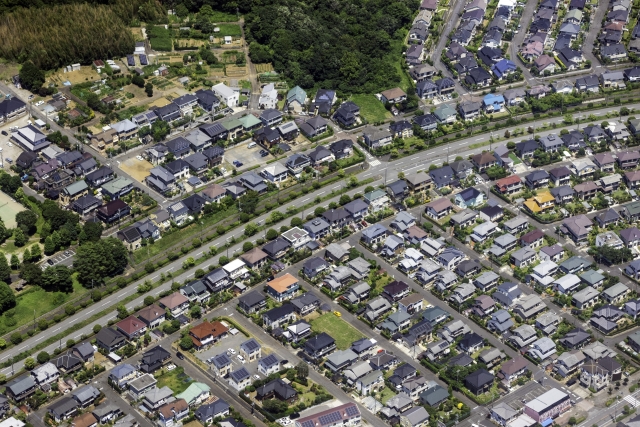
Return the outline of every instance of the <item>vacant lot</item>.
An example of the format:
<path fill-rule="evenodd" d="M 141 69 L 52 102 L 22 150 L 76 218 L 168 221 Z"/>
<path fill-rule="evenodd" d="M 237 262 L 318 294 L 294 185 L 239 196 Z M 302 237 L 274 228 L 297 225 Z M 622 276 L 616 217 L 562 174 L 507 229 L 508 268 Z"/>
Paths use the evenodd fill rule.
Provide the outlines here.
<path fill-rule="evenodd" d="M 73 84 L 83 83 L 88 81 L 92 81 L 99 80 L 100 76 L 93 67 L 89 66 L 82 66 L 80 70 L 63 73 L 61 69 L 59 72 L 52 76 L 52 79 L 56 81 L 61 83 L 68 80 Z"/>
<path fill-rule="evenodd" d="M 194 380 L 186 375 L 182 367 L 178 367 L 173 370 L 168 372 L 162 371 L 162 374 L 156 377 L 157 381 L 158 381 L 157 386 L 159 388 L 166 386 L 170 388 L 175 394 L 181 393 L 188 388 L 189 384 Z"/>
<path fill-rule="evenodd" d="M 325 332 L 335 339 L 337 348 L 341 350 L 349 348 L 353 342 L 364 337 L 365 336 L 345 321 L 331 313 L 326 313 L 311 321 L 312 330 L 316 332 Z"/>
<path fill-rule="evenodd" d="M 148 105 L 148 107 L 153 107 L 151 106 L 159 107 L 163 107 L 169 104 L 170 102 L 169 100 L 163 97 L 162 97 L 155 100 Z"/>
<path fill-rule="evenodd" d="M 16 225 L 15 218 L 16 214 L 26 209 L 25 208 L 6 194 L 0 191 L 0 218 L 4 223 L 7 228 L 15 228 L 17 224 Z"/>
<path fill-rule="evenodd" d="M 381 122 L 392 117 L 390 112 L 386 110 L 383 103 L 377 99 L 374 95 L 368 94 L 362 94 L 358 95 L 353 95 L 351 99 L 354 103 L 360 107 L 360 115 L 366 119 L 370 123 Z"/>
<path fill-rule="evenodd" d="M 120 164 L 120 168 L 135 179 L 140 182 L 144 182 L 144 179 L 149 175 L 149 171 L 153 168 L 152 164 L 145 160 L 137 160 L 136 158 L 132 158 L 124 161 Z"/>

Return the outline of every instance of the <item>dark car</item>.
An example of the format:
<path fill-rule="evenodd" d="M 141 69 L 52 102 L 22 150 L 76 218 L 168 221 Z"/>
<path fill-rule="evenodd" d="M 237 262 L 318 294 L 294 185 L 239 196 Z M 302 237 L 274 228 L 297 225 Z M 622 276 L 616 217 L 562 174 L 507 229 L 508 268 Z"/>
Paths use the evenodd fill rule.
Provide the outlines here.
<path fill-rule="evenodd" d="M 183 360 L 185 359 L 184 355 L 180 352 L 177 352 L 176 355 L 179 358 L 177 359 Z"/>
<path fill-rule="evenodd" d="M 571 378 L 566 384 L 568 386 L 570 386 L 576 383 L 577 382 L 577 378 L 573 377 L 575 378 Z"/>
<path fill-rule="evenodd" d="M 9 134 L 4 130 L 1 131 L 2 135 L 8 136 L 7 135 Z"/>
<path fill-rule="evenodd" d="M 239 167 L 243 166 L 243 163 L 237 160 L 234 160 L 233 163 L 234 166 Z"/>
<path fill-rule="evenodd" d="M 53 260 L 49 259 L 48 258 L 47 263 L 50 265 L 54 265 L 54 264 Z"/>
<path fill-rule="evenodd" d="M 259 152 L 261 156 L 261 157 L 265 157 L 269 155 L 269 152 L 263 149 Z"/>

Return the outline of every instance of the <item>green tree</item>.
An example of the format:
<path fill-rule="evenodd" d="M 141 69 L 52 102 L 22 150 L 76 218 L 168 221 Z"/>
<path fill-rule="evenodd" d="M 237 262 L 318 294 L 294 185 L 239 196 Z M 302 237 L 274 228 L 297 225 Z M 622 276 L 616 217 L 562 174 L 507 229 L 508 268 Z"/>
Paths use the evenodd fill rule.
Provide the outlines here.
<path fill-rule="evenodd" d="M 153 84 L 149 82 L 145 86 L 145 92 L 149 98 L 153 96 Z"/>
<path fill-rule="evenodd" d="M 41 351 L 37 356 L 37 360 L 39 364 L 43 364 L 49 361 L 50 359 L 50 354 L 45 351 Z"/>
<path fill-rule="evenodd" d="M 290 226 L 293 227 L 299 227 L 303 225 L 303 222 L 301 218 L 297 217 L 293 217 L 290 222 Z"/>
<path fill-rule="evenodd" d="M 249 237 L 255 235 L 258 231 L 258 226 L 254 223 L 248 223 L 245 228 L 244 231 L 244 235 Z"/>
<path fill-rule="evenodd" d="M 71 276 L 72 274 L 71 270 L 66 265 L 55 265 L 57 266 L 52 266 L 45 269 L 42 274 L 42 288 L 50 292 L 55 292 L 53 291 L 68 293 L 73 292 L 73 284 Z"/>
<path fill-rule="evenodd" d="M 11 255 L 10 263 L 12 269 L 16 270 L 18 269 L 20 265 L 20 261 L 17 255 L 15 253 Z"/>
<path fill-rule="evenodd" d="M 12 308 L 16 306 L 16 298 L 12 289 L 4 282 L 0 281 L 0 311 L 4 312 L 5 311 Z"/>
<path fill-rule="evenodd" d="M 186 336 L 182 337 L 179 343 L 181 349 L 185 350 L 189 350 L 194 347 L 193 346 L 193 342 L 190 336 L 191 335 L 184 335 Z"/>
<path fill-rule="evenodd" d="M 243 252 L 247 252 L 253 249 L 254 246 L 252 242 L 248 241 L 243 243 Z"/>
<path fill-rule="evenodd" d="M 23 230 L 21 228 L 17 228 L 14 233 L 14 244 L 18 247 L 22 247 L 27 243 L 28 239 L 25 234 Z"/>
<path fill-rule="evenodd" d="M 11 269 L 7 261 L 6 257 L 4 253 L 0 252 L 0 281 L 5 282 L 10 282 Z"/>
<path fill-rule="evenodd" d="M 309 373 L 309 368 L 307 364 L 303 362 L 300 362 L 300 363 L 296 365 L 296 374 L 297 378 L 302 379 L 304 379 L 303 380 L 307 378 Z"/>
<path fill-rule="evenodd" d="M 42 256 L 42 252 L 40 247 L 37 243 L 32 245 L 30 250 L 31 256 L 31 261 L 36 261 L 40 260 Z"/>
<path fill-rule="evenodd" d="M 88 286 L 93 283 L 94 286 L 104 283 L 105 279 L 116 275 L 122 272 L 128 264 L 127 249 L 119 239 L 111 237 L 94 242 L 88 242 L 78 248 L 76 254 L 74 261 L 74 268 L 78 273 L 78 279 L 81 284 Z"/>
<path fill-rule="evenodd" d="M 44 71 L 40 70 L 30 59 L 22 64 L 19 74 L 20 82 L 23 87 L 33 92 L 38 91 L 43 85 L 45 81 L 45 75 Z"/>
<path fill-rule="evenodd" d="M 191 308 L 190 313 L 191 317 L 195 319 L 199 319 L 200 318 L 202 314 L 202 310 L 200 306 L 198 305 L 196 305 Z"/>
<path fill-rule="evenodd" d="M 82 231 L 84 234 L 84 238 L 80 240 L 81 245 L 82 244 L 88 241 L 93 242 L 97 242 L 101 238 L 103 230 L 102 224 L 98 222 L 87 221 L 82 227 Z"/>
<path fill-rule="evenodd" d="M 144 304 L 145 306 L 149 306 L 155 302 L 155 300 L 153 296 L 148 296 L 144 298 Z"/>
<path fill-rule="evenodd" d="M 32 263 L 28 262 L 23 262 L 20 268 L 19 276 L 24 280 L 30 285 L 39 286 L 42 284 L 42 270 L 36 265 Z"/>
<path fill-rule="evenodd" d="M 339 205 L 342 206 L 343 206 L 351 201 L 350 195 L 344 194 L 340 197 L 339 201 Z"/>
<path fill-rule="evenodd" d="M 145 80 L 140 75 L 136 74 L 132 77 L 131 82 L 131 83 L 139 87 L 139 88 L 143 88 L 145 85 Z"/>
<path fill-rule="evenodd" d="M 93 331 L 95 335 L 96 334 L 102 329 L 102 326 L 99 324 L 95 324 L 93 327 Z"/>
<path fill-rule="evenodd" d="M 288 407 L 288 403 L 284 401 L 281 401 L 277 399 L 269 399 L 264 401 L 263 402 L 263 409 L 273 414 L 279 414 L 287 411 Z"/>
<path fill-rule="evenodd" d="M 24 366 L 26 370 L 31 370 L 35 368 L 36 364 L 36 360 L 32 357 L 28 357 L 24 362 Z"/>
<path fill-rule="evenodd" d="M 44 247 L 44 252 L 46 255 L 50 255 L 56 252 L 56 247 L 53 241 L 52 236 L 48 236 L 45 240 Z"/>
<path fill-rule="evenodd" d="M 28 210 L 24 210 L 16 214 L 15 218 L 17 226 L 21 228 L 26 234 L 31 235 L 36 232 L 36 225 L 38 217 L 37 214 L 32 211 Z"/>
<path fill-rule="evenodd" d="M 269 229 L 266 234 L 266 238 L 269 240 L 273 240 L 277 238 L 278 237 L 278 233 L 277 231 L 273 229 Z"/>
<path fill-rule="evenodd" d="M 22 255 L 23 263 L 26 262 L 31 262 L 31 252 L 29 248 L 27 247 L 23 253 Z"/>

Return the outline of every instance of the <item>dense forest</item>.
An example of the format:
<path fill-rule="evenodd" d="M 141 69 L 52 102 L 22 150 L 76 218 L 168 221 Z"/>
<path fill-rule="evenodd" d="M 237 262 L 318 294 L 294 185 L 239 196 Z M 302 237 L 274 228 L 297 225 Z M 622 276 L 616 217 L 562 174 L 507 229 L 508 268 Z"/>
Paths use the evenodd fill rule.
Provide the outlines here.
<path fill-rule="evenodd" d="M 307 88 L 316 85 L 339 89 L 346 93 L 361 92 L 375 93 L 382 88 L 390 88 L 401 80 L 396 66 L 400 53 L 399 45 L 404 35 L 402 28 L 408 25 L 419 6 L 419 0 L 406 0 L 391 2 L 384 0 L 335 0 L 331 1 L 315 0 L 306 3 L 296 0 L 277 0 L 263 4 L 254 4 L 251 12 L 246 15 L 246 27 L 251 59 L 256 63 L 272 62 L 276 71 L 283 73 L 295 83 Z"/>
<path fill-rule="evenodd" d="M 0 18 L 0 38 L 3 42 L 0 46 L 0 57 L 21 62 L 30 60 L 41 69 L 51 69 L 77 62 L 86 64 L 96 59 L 102 59 L 125 55 L 132 52 L 134 47 L 134 38 L 127 25 L 138 19 L 153 22 L 167 18 L 161 4 L 154 0 L 123 0 L 109 1 L 110 5 L 83 3 L 59 4 L 55 1 L 15 2 L 0 0 L 0 10 L 5 12 Z M 21 3 L 28 3 L 29 8 L 15 8 L 15 5 L 28 6 Z M 40 4 L 44 7 L 34 7 Z"/>

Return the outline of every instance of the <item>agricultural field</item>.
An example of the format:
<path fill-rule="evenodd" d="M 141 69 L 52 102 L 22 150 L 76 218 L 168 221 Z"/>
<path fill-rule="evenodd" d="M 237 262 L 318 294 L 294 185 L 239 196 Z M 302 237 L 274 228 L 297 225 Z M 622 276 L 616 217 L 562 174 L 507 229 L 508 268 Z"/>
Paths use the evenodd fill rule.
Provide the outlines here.
<path fill-rule="evenodd" d="M 360 94 L 351 96 L 351 100 L 360 107 L 360 115 L 366 119 L 370 123 L 382 122 L 383 121 L 392 118 L 391 114 L 375 96 L 370 94 Z"/>
<path fill-rule="evenodd" d="M 16 214 L 20 212 L 25 210 L 24 206 L 17 202 L 9 196 L 3 192 L 0 192 L 0 218 L 3 222 L 7 228 L 15 228 L 17 225 L 15 219 Z"/>
<path fill-rule="evenodd" d="M 335 339 L 337 348 L 341 350 L 349 348 L 353 342 L 364 337 L 365 336 L 347 322 L 336 316 L 332 313 L 326 313 L 311 321 L 312 330 L 315 332 L 325 332 Z"/>
<path fill-rule="evenodd" d="M 181 48 L 193 49 L 195 50 L 207 44 L 209 42 L 201 39 L 179 39 L 175 41 L 174 46 L 176 49 Z M 180 61 L 182 61 L 182 58 L 180 58 Z"/>
<path fill-rule="evenodd" d="M 259 73 L 266 73 L 273 72 L 274 70 L 273 65 L 270 63 L 266 63 L 264 64 L 255 64 L 256 72 Z"/>
<path fill-rule="evenodd" d="M 241 77 L 246 75 L 247 73 L 247 68 L 246 66 L 226 65 L 225 68 L 225 74 L 230 77 Z"/>
<path fill-rule="evenodd" d="M 242 36 L 242 31 L 241 27 L 237 24 L 220 24 L 217 26 L 220 30 L 219 34 L 218 32 L 218 37 L 230 36 L 235 37 L 237 38 Z"/>
<path fill-rule="evenodd" d="M 169 29 L 165 29 L 164 26 L 153 26 L 146 29 L 150 42 L 151 46 L 154 50 L 161 51 L 172 51 L 173 46 L 172 41 L 171 32 Z"/>
<path fill-rule="evenodd" d="M 88 81 L 95 81 L 100 79 L 100 76 L 94 68 L 90 66 L 82 66 L 80 70 L 64 73 L 60 70 L 51 76 L 51 80 L 61 85 L 64 82 L 68 80 L 74 85 L 81 83 L 84 83 Z"/>
<path fill-rule="evenodd" d="M 136 27 L 134 28 L 130 28 L 136 42 L 143 41 L 144 41 L 143 33 L 142 32 L 142 28 Z"/>

